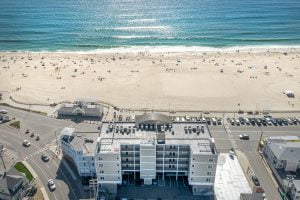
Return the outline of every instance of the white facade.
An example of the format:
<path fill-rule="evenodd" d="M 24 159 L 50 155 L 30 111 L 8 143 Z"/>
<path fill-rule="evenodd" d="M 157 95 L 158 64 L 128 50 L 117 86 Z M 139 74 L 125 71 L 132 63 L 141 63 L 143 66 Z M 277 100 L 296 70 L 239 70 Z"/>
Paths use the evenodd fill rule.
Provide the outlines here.
<path fill-rule="evenodd" d="M 188 177 L 188 182 L 192 187 L 193 195 L 213 195 L 213 192 L 218 155 L 215 148 L 214 142 L 210 135 L 207 125 L 199 122 L 175 122 L 172 124 L 159 124 L 152 117 L 150 122 L 141 122 L 144 124 L 136 124 L 133 122 L 117 122 L 113 123 L 103 122 L 96 152 L 96 170 L 99 189 L 112 193 L 117 193 L 117 185 L 122 184 L 122 175 L 131 175 L 135 180 L 140 179 L 144 185 L 151 185 L 158 175 L 164 179 L 165 176 L 172 176 L 177 178 L 181 176 Z M 159 133 L 165 136 L 158 138 Z"/>
<path fill-rule="evenodd" d="M 61 133 L 62 138 L 61 139 L 61 146 L 63 154 L 65 158 L 70 160 L 75 166 L 77 170 L 79 175 L 83 177 L 86 176 L 96 176 L 95 159 L 94 152 L 94 148 L 91 149 L 91 151 L 86 150 L 88 149 L 90 144 L 86 144 L 85 137 L 81 135 L 76 135 L 75 130 L 76 129 L 69 128 L 65 128 Z M 94 143 L 95 147 L 96 145 L 96 141 Z"/>
<path fill-rule="evenodd" d="M 276 169 L 284 169 L 284 171 L 289 172 L 296 172 L 299 168 L 300 170 L 300 137 L 296 136 L 286 136 L 282 137 L 271 137 L 266 139 L 265 145 L 263 149 L 263 153 L 268 163 Z"/>

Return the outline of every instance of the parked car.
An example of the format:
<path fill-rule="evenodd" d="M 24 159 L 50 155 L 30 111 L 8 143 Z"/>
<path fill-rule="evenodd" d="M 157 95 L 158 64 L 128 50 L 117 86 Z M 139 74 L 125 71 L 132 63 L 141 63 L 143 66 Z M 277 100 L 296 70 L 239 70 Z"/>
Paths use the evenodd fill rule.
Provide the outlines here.
<path fill-rule="evenodd" d="M 279 118 L 278 117 L 277 122 L 281 127 L 283 124 L 283 119 Z"/>
<path fill-rule="evenodd" d="M 252 176 L 252 180 L 255 186 L 260 186 L 260 183 L 257 177 L 256 176 Z"/>
<path fill-rule="evenodd" d="M 262 122 L 261 119 L 257 118 L 258 119 L 254 119 L 256 120 L 256 124 L 259 126 L 261 126 Z"/>
<path fill-rule="evenodd" d="M 211 123 L 211 121 L 209 117 L 206 117 L 206 122 L 209 126 Z"/>
<path fill-rule="evenodd" d="M 212 123 L 213 125 L 217 125 L 217 120 L 214 118 L 212 118 Z"/>
<path fill-rule="evenodd" d="M 241 124 L 244 125 L 245 123 L 245 121 L 243 117 L 240 117 L 238 118 Z"/>
<path fill-rule="evenodd" d="M 228 119 L 230 120 L 230 124 L 233 125 L 235 125 L 235 119 L 233 117 L 232 119 Z"/>
<path fill-rule="evenodd" d="M 30 135 L 30 137 L 34 137 L 34 133 L 33 131 Z"/>
<path fill-rule="evenodd" d="M 249 140 L 249 135 L 245 134 L 241 134 L 240 136 L 239 134 L 239 138 L 245 140 Z"/>
<path fill-rule="evenodd" d="M 285 118 L 283 118 L 282 121 L 284 125 L 288 125 L 289 124 L 287 119 Z"/>
<path fill-rule="evenodd" d="M 25 132 L 25 134 L 28 134 L 30 132 L 28 128 Z"/>
<path fill-rule="evenodd" d="M 0 113 L 3 114 L 7 114 L 8 112 L 4 109 L 0 109 Z"/>
<path fill-rule="evenodd" d="M 48 182 L 48 186 L 50 190 L 50 191 L 54 191 L 56 188 L 55 184 L 53 179 L 49 179 Z"/>
<path fill-rule="evenodd" d="M 217 120 L 217 124 L 220 125 L 222 125 L 222 118 L 218 118 Z"/>
<path fill-rule="evenodd" d="M 293 119 L 288 118 L 287 120 L 289 125 L 294 125 L 293 121 L 291 120 Z"/>
<path fill-rule="evenodd" d="M 36 141 L 39 141 L 40 139 L 39 135 L 36 136 Z"/>
<path fill-rule="evenodd" d="M 278 124 L 277 119 L 273 118 L 271 118 L 271 121 L 274 126 L 277 126 Z"/>
<path fill-rule="evenodd" d="M 255 118 L 251 118 L 249 119 L 251 124 L 254 126 L 255 126 L 256 122 Z"/>
<path fill-rule="evenodd" d="M 239 126 L 240 124 L 240 120 L 239 119 L 235 119 L 235 124 Z"/>
<path fill-rule="evenodd" d="M 24 140 L 23 142 L 23 146 L 28 147 L 32 144 L 27 140 Z"/>
<path fill-rule="evenodd" d="M 246 117 L 244 118 L 245 122 L 246 125 L 250 125 L 250 120 Z"/>
<path fill-rule="evenodd" d="M 267 118 L 269 117 L 265 118 L 267 125 L 272 125 L 272 123 L 271 118 Z"/>
<path fill-rule="evenodd" d="M 42 153 L 41 158 L 44 162 L 48 162 L 49 161 L 49 157 L 47 155 L 43 154 Z"/>

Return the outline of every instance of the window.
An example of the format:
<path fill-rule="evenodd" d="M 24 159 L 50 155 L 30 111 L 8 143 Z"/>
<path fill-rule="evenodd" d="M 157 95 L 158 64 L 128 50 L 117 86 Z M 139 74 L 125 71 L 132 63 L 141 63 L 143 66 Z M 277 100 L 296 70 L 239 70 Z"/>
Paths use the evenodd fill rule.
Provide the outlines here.
<path fill-rule="evenodd" d="M 92 163 L 92 166 L 94 166 L 94 163 Z"/>
<path fill-rule="evenodd" d="M 102 157 L 97 158 L 100 160 L 102 160 Z"/>
<path fill-rule="evenodd" d="M 209 178 L 206 179 L 207 182 L 211 182 L 211 179 Z"/>
<path fill-rule="evenodd" d="M 194 167 L 194 165 L 191 166 Z"/>
<path fill-rule="evenodd" d="M 208 169 L 212 169 L 214 167 L 212 165 L 208 165 Z"/>
<path fill-rule="evenodd" d="M 86 163 L 83 163 L 84 166 L 86 166 Z"/>
<path fill-rule="evenodd" d="M 211 176 L 212 174 L 211 170 L 210 172 L 209 170 L 207 173 L 208 176 Z"/>
<path fill-rule="evenodd" d="M 208 160 L 209 162 L 213 162 L 215 160 L 213 158 L 209 158 Z"/>
<path fill-rule="evenodd" d="M 99 164 L 99 167 L 103 167 L 103 164 Z"/>
<path fill-rule="evenodd" d="M 84 156 L 82 159 L 85 160 Z"/>

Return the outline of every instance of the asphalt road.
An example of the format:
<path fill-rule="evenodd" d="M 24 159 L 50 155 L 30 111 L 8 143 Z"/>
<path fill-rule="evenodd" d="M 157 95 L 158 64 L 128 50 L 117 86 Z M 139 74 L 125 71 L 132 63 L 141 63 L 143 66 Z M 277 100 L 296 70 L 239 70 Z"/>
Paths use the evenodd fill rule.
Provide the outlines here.
<path fill-rule="evenodd" d="M 233 146 L 241 151 L 245 154 L 251 165 L 254 171 L 265 191 L 267 199 L 276 200 L 280 200 L 281 198 L 279 194 L 277 189 L 277 185 L 273 183 L 271 176 L 268 172 L 257 150 L 259 141 L 262 133 L 262 138 L 273 136 L 296 135 L 300 135 L 300 125 L 280 126 L 261 126 L 261 127 L 249 125 L 233 126 L 230 125 L 228 129 L 230 133 L 229 136 L 226 132 L 224 126 L 209 126 L 212 135 L 215 139 L 217 148 L 220 152 L 225 152 L 229 150 Z M 240 140 L 239 135 L 244 133 L 250 136 L 250 140 Z"/>
<path fill-rule="evenodd" d="M 66 167 L 61 162 L 58 158 L 54 157 L 54 154 L 46 147 L 57 142 L 56 138 L 58 137 L 61 129 L 67 126 L 76 128 L 77 131 L 93 131 L 97 130 L 97 125 L 85 124 L 81 123 L 77 124 L 71 121 L 54 119 L 49 117 L 23 111 L 6 107 L 5 108 L 9 113 L 10 117 L 15 117 L 16 119 L 21 121 L 21 127 L 19 131 L 8 126 L 8 123 L 0 124 L 0 142 L 4 144 L 4 147 L 18 153 L 18 160 L 26 160 L 37 173 L 41 183 L 44 185 L 50 199 L 60 200 L 63 199 L 88 199 L 88 194 L 82 190 L 79 177 L 74 180 Z M 50 192 L 47 185 L 47 180 L 51 178 L 54 179 L 57 188 L 54 192 Z M 35 137 L 31 138 L 29 134 L 24 133 L 28 129 L 41 137 L 39 141 L 35 141 Z M 41 160 L 41 154 L 44 153 L 50 157 L 50 161 L 46 163 Z M 27 148 L 22 146 L 23 141 L 25 138 L 31 142 L 31 146 Z M 76 171 L 72 173 L 76 175 Z"/>

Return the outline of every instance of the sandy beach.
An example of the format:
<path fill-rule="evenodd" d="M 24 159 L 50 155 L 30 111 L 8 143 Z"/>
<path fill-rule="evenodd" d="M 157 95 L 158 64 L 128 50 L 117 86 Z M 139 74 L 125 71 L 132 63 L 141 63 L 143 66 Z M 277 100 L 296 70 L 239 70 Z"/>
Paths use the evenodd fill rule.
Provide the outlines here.
<path fill-rule="evenodd" d="M 300 50 L 273 52 L 266 50 L 257 52 L 244 51 L 222 52 L 208 52 L 156 53 L 88 53 L 84 54 L 74 53 L 0 53 L 0 91 L 9 91 L 11 96 L 20 101 L 31 103 L 51 103 L 66 100 L 72 101 L 78 98 L 84 98 L 107 101 L 124 108 L 177 109 L 230 110 L 246 109 L 251 110 L 300 110 Z M 295 93 L 295 98 L 289 98 L 282 92 L 289 89 Z"/>

